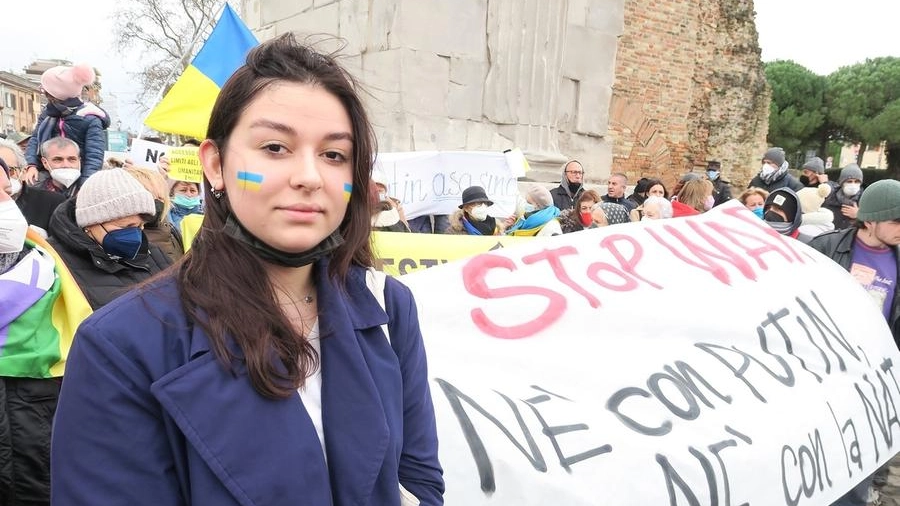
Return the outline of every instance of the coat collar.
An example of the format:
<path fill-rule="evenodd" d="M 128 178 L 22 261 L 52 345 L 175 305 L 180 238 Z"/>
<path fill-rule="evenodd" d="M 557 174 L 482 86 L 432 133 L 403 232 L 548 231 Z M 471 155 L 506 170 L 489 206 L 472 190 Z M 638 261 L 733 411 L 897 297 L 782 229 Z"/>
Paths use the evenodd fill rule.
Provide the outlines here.
<path fill-rule="evenodd" d="M 365 285 L 365 269 L 352 268 L 343 288 L 326 276 L 327 262 L 319 261 L 314 270 L 317 277 L 320 314 L 322 385 L 322 412 L 327 458 L 327 467 L 315 429 L 297 393 L 286 399 L 273 400 L 262 397 L 254 391 L 243 369 L 233 375 L 224 370 L 209 348 L 208 339 L 198 326 L 192 326 L 191 344 L 186 363 L 154 382 L 152 392 L 175 422 L 189 443 L 238 502 L 244 506 L 286 503 L 286 498 L 301 498 L 312 504 L 365 504 L 371 494 L 385 458 L 390 436 L 381 397 L 370 370 L 365 340 L 386 338 L 379 332 L 357 332 L 387 323 L 387 316 Z"/>

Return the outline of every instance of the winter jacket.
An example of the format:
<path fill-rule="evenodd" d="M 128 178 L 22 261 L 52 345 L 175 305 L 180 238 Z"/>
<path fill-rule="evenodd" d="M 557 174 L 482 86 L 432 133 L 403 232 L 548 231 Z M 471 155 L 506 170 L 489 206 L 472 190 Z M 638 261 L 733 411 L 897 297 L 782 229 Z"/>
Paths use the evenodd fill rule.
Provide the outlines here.
<path fill-rule="evenodd" d="M 106 130 L 110 124 L 110 117 L 102 109 L 87 101 L 74 113 L 63 118 L 63 132 L 59 132 L 59 126 L 53 127 L 52 136 L 62 135 L 76 142 L 79 146 L 81 159 L 81 176 L 77 183 L 78 187 L 91 175 L 102 168 L 107 144 Z M 36 128 L 28 143 L 26 151 L 26 160 L 29 165 L 34 165 L 40 170 L 46 170 L 41 162 L 40 149 L 40 143 L 49 139 L 39 139 L 37 134 L 41 131 L 42 124 L 47 121 L 54 121 L 58 119 L 48 116 L 45 108 L 38 119 Z"/>
<path fill-rule="evenodd" d="M 821 208 L 815 211 L 801 214 L 801 224 L 799 228 L 799 239 L 804 242 L 809 242 L 812 238 L 827 232 L 834 230 L 833 221 L 833 215 L 831 211 L 825 208 Z"/>
<path fill-rule="evenodd" d="M 851 220 L 841 213 L 841 209 L 843 205 L 858 206 L 859 199 L 863 192 L 861 191 L 852 197 L 848 197 L 844 195 L 840 185 L 835 182 L 829 181 L 827 184 L 831 187 L 831 191 L 823 202 L 822 207 L 831 211 L 833 215 L 833 224 L 835 230 L 848 228 L 853 226 L 855 220 Z"/>
<path fill-rule="evenodd" d="M 112 302 L 83 323 L 77 333 L 55 419 L 51 463 L 55 504 L 205 506 L 296 505 L 373 506 L 400 505 L 399 483 L 418 498 L 422 506 L 441 506 L 444 486 L 438 455 L 438 443 L 424 347 L 411 290 L 392 278 L 386 280 L 384 310 L 367 287 L 364 268 L 352 267 L 345 283 L 339 286 L 327 273 L 327 261 L 314 264 L 319 312 L 322 423 L 324 428 L 324 449 L 298 392 L 280 400 L 263 397 L 253 389 L 245 365 L 236 360 L 231 371 L 218 360 L 207 333 L 184 313 L 176 280 L 168 276 Z M 235 341 L 228 339 L 225 346 L 236 350 Z M 387 323 L 389 341 L 380 328 Z"/>
<path fill-rule="evenodd" d="M 630 200 L 624 197 L 616 198 L 611 197 L 608 195 L 601 195 L 601 201 L 609 203 L 613 203 L 621 205 L 626 209 L 627 213 L 630 213 L 638 207 L 633 200 Z"/>
<path fill-rule="evenodd" d="M 57 208 L 50 220 L 49 241 L 71 272 L 93 309 L 98 309 L 124 293 L 133 286 L 162 271 L 173 263 L 157 245 L 150 243 L 145 234 L 139 255 L 133 260 L 113 260 L 105 252 L 75 221 L 75 199 L 69 199 Z"/>
<path fill-rule="evenodd" d="M 854 227 L 845 229 L 836 230 L 818 236 L 809 241 L 809 246 L 829 257 L 849 272 L 852 264 L 853 250 L 858 230 Z M 888 325 L 892 331 L 895 342 L 900 349 L 900 289 L 895 289 Z M 900 275 L 900 246 L 893 247 L 897 266 L 898 275 Z"/>
<path fill-rule="evenodd" d="M 563 234 L 575 232 L 587 229 L 588 228 L 592 228 L 592 226 L 585 227 L 580 220 L 580 210 L 573 209 L 567 209 L 561 212 L 557 219 L 560 225 L 561 230 Z"/>
<path fill-rule="evenodd" d="M 464 211 L 461 208 L 449 216 L 449 226 L 445 234 L 468 235 L 486 235 L 484 234 L 479 234 L 467 228 L 466 224 L 464 221 Z M 489 219 L 493 219 L 495 224 L 494 227 L 493 235 L 504 235 L 504 229 L 502 223 L 495 218 L 489 216 Z"/>
<path fill-rule="evenodd" d="M 561 210 L 572 208 L 577 200 L 585 190 L 582 182 L 574 193 L 570 190 L 567 176 L 565 172 L 567 165 L 572 162 L 577 162 L 577 160 L 569 160 L 562 165 L 561 174 L 561 178 L 560 185 L 550 191 L 553 201 L 554 206 Z"/>
<path fill-rule="evenodd" d="M 731 194 L 731 185 L 728 181 L 722 180 L 720 175 L 720 177 L 713 181 L 714 190 L 713 194 L 714 198 L 714 206 L 717 206 L 730 200 L 733 198 Z"/>
<path fill-rule="evenodd" d="M 799 180 L 786 171 L 779 178 L 768 184 L 758 174 L 753 178 L 747 188 L 754 187 L 763 189 L 771 193 L 773 191 L 780 188 L 787 187 L 796 192 L 803 188 L 804 186 Z"/>
<path fill-rule="evenodd" d="M 15 199 L 17 205 L 29 224 L 40 228 L 45 231 L 49 229 L 49 224 L 52 214 L 59 205 L 67 199 L 62 193 L 50 192 L 36 187 L 32 187 L 28 185 L 22 185 L 20 192 Z"/>

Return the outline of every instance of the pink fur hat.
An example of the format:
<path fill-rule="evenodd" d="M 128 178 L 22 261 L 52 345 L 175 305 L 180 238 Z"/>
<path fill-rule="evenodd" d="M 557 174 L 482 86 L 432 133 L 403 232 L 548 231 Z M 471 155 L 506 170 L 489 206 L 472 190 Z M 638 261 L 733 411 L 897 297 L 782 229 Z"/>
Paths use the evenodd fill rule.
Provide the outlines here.
<path fill-rule="evenodd" d="M 41 77 L 41 85 L 43 90 L 55 98 L 61 100 L 72 98 L 80 97 L 84 86 L 94 83 L 95 73 L 92 67 L 86 64 L 79 64 L 72 66 L 59 66 L 51 68 L 44 72 Z"/>

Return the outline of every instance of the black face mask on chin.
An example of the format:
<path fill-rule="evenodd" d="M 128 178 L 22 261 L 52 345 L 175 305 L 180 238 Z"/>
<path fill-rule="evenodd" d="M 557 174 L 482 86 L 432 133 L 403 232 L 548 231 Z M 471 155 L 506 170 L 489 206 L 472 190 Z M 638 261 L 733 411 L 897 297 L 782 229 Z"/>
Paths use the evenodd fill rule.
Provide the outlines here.
<path fill-rule="evenodd" d="M 229 213 L 226 220 L 223 232 L 230 237 L 241 242 L 251 248 L 255 255 L 263 260 L 276 265 L 295 268 L 311 264 L 337 249 L 344 242 L 340 232 L 336 230 L 317 245 L 309 250 L 299 253 L 289 253 L 274 248 L 255 237 L 241 225 L 233 215 Z"/>

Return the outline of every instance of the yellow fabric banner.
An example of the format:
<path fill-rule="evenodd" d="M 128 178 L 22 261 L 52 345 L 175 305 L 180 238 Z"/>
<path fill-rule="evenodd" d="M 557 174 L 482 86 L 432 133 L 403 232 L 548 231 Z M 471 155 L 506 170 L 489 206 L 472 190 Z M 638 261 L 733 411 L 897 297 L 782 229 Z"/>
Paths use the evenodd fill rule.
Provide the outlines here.
<path fill-rule="evenodd" d="M 373 247 L 376 259 L 376 267 L 387 274 L 397 276 L 456 260 L 499 249 L 534 239 L 530 237 L 449 235 L 388 232 L 373 232 Z"/>
<path fill-rule="evenodd" d="M 486 236 L 427 234 L 388 232 L 372 232 L 373 249 L 376 259 L 376 267 L 387 274 L 396 276 L 439 265 L 455 260 L 467 258 L 482 253 L 499 249 L 534 239 L 530 237 Z M 188 215 L 181 220 L 181 230 L 185 252 L 189 249 L 191 243 L 198 232 L 203 219 L 203 215 Z"/>

